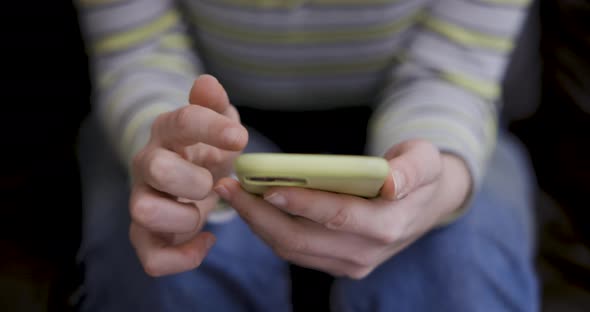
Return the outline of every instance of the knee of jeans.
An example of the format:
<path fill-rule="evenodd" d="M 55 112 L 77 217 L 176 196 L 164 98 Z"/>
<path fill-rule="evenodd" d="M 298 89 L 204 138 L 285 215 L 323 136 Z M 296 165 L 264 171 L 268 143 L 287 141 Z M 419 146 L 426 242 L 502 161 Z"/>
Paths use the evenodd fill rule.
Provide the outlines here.
<path fill-rule="evenodd" d="M 495 237 L 482 232 L 465 221 L 430 233 L 384 263 L 366 278 L 359 281 L 344 279 L 337 280 L 333 289 L 332 305 L 340 311 L 388 311 L 392 310 L 407 311 L 535 311 L 538 298 L 537 282 L 531 257 L 514 250 L 515 241 L 500 241 Z"/>

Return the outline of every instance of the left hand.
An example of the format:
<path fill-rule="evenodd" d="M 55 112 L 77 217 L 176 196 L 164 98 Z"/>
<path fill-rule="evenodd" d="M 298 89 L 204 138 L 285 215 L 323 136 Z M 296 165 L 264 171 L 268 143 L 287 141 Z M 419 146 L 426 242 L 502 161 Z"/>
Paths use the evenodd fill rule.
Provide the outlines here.
<path fill-rule="evenodd" d="M 368 199 L 347 195 L 293 187 L 281 187 L 270 189 L 263 198 L 245 192 L 235 180 L 228 178 L 220 180 L 215 189 L 219 195 L 231 204 L 257 235 L 261 237 L 281 257 L 298 265 L 323 271 L 334 275 L 360 279 L 366 276 L 382 263 L 453 214 L 464 202 L 470 188 L 470 176 L 464 163 L 456 156 L 442 154 L 431 143 L 419 140 L 411 140 L 396 146 L 385 155 L 389 162 L 392 173 L 385 183 L 378 198 Z"/>

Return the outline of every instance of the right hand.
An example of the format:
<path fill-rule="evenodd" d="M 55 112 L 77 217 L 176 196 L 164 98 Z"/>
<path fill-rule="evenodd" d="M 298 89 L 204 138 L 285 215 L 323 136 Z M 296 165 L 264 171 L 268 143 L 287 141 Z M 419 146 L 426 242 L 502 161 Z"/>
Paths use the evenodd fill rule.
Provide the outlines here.
<path fill-rule="evenodd" d="M 189 105 L 171 112 L 162 114 L 154 121 L 149 142 L 134 158 L 132 166 L 132 174 L 133 182 L 130 203 L 131 222 L 130 229 L 130 239 L 145 270 L 150 276 L 160 276 L 182 272 L 198 267 L 215 241 L 213 234 L 201 231 L 209 213 L 217 205 L 218 197 L 211 189 L 216 181 L 230 173 L 234 159 L 247 144 L 248 136 L 247 130 L 240 124 L 238 112 L 230 103 L 226 92 L 216 79 L 211 76 L 203 75 L 196 80 L 190 92 Z"/>

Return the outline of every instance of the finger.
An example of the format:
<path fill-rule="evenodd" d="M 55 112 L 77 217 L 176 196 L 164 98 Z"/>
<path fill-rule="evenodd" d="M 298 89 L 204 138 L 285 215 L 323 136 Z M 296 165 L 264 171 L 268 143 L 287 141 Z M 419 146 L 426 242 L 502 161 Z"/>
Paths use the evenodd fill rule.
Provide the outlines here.
<path fill-rule="evenodd" d="M 391 149 L 385 156 L 389 161 L 392 173 L 383 186 L 381 192 L 382 197 L 390 200 L 402 198 L 421 186 L 431 183 L 439 177 L 442 171 L 442 164 L 439 150 L 429 142 L 422 140 L 411 140 L 403 143 Z"/>
<path fill-rule="evenodd" d="M 170 233 L 189 233 L 195 231 L 201 222 L 200 210 L 194 204 L 182 203 L 165 196 L 146 185 L 134 187 L 130 201 L 130 212 L 132 220 L 142 226 L 152 231 Z"/>
<path fill-rule="evenodd" d="M 203 143 L 199 143 L 199 144 L 189 147 L 191 151 L 189 160 L 193 163 L 198 165 L 209 169 L 217 167 L 222 164 L 227 163 L 227 161 L 236 156 L 237 152 L 228 151 L 219 149 L 209 145 Z M 229 166 L 221 166 L 227 169 L 229 169 L 224 167 L 231 167 Z"/>
<path fill-rule="evenodd" d="M 160 276 L 178 273 L 193 269 L 199 266 L 215 241 L 213 234 L 204 232 L 197 234 L 197 236 L 185 243 L 175 246 L 167 246 L 161 239 L 139 225 L 132 223 L 130 229 L 130 239 L 146 273 L 151 276 Z"/>
<path fill-rule="evenodd" d="M 242 150 L 246 146 L 248 138 L 247 130 L 238 122 L 220 114 L 208 108 L 196 105 L 188 105 L 184 107 L 171 112 L 160 115 L 155 121 L 152 129 L 153 135 L 161 144 L 167 148 L 176 150 L 180 148 L 202 142 L 222 149 L 236 151 Z"/>
<path fill-rule="evenodd" d="M 291 238 L 291 234 L 301 232 L 295 228 L 296 225 L 292 218 L 272 206 L 257 196 L 248 193 L 242 190 L 238 182 L 230 178 L 225 178 L 220 180 L 214 190 L 234 208 L 246 223 L 266 242 L 272 246 L 278 246 L 290 244 Z M 292 249 L 300 249 L 297 246 Z"/>
<path fill-rule="evenodd" d="M 238 110 L 232 105 L 230 105 L 228 109 L 224 112 L 224 115 L 233 120 L 240 121 L 240 118 Z"/>
<path fill-rule="evenodd" d="M 280 188 L 273 188 L 267 191 L 264 196 L 264 200 L 276 207 L 292 215 L 300 216 L 321 224 L 330 229 L 354 233 L 362 232 L 368 218 L 373 216 L 376 211 L 371 201 L 358 197 L 309 189 L 290 187 L 282 187 Z"/>
<path fill-rule="evenodd" d="M 197 200 L 203 199 L 212 191 L 213 179 L 211 173 L 204 168 L 197 166 L 182 158 L 173 152 L 160 148 L 156 148 L 149 151 L 143 158 L 140 163 L 142 180 L 152 187 L 162 192 L 178 197 Z"/>
<path fill-rule="evenodd" d="M 370 200 L 354 196 L 301 188 L 275 188 L 270 190 L 264 195 L 265 200 L 274 206 L 292 215 L 300 216 L 322 225 L 327 229 L 341 233 L 359 235 L 385 245 L 395 243 L 403 233 L 403 229 L 396 225 L 403 224 L 403 211 L 392 206 L 396 204 L 380 199 Z M 338 254 L 338 250 L 332 250 L 329 243 L 319 248 L 334 255 Z M 305 229 L 308 233 L 312 231 Z"/>
<path fill-rule="evenodd" d="M 225 114 L 230 107 L 230 104 L 228 96 L 225 90 L 216 78 L 210 75 L 205 74 L 196 79 L 190 91 L 189 99 L 189 103 L 206 107 L 220 114 Z"/>
<path fill-rule="evenodd" d="M 379 212 L 379 208 L 371 201 L 360 197 L 308 189 L 292 187 L 271 188 L 264 196 L 264 200 L 276 207 L 292 215 L 300 216 L 306 218 L 322 225 L 329 229 L 338 231 L 365 235 L 372 232 L 376 216 Z"/>
<path fill-rule="evenodd" d="M 197 233 L 199 233 L 204 226 L 208 219 L 209 213 L 217 207 L 218 200 L 218 196 L 213 192 L 203 200 L 197 201 L 179 198 L 178 201 L 192 205 L 199 211 L 199 222 L 193 231 L 182 233 L 174 233 L 172 239 L 168 241 L 170 245 L 177 245 L 182 244 L 193 239 Z"/>
<path fill-rule="evenodd" d="M 227 178 L 220 180 L 215 189 L 238 213 L 252 229 L 256 233 L 275 250 L 280 250 L 284 252 L 338 259 L 351 259 L 358 262 L 367 263 L 373 255 L 359 252 L 373 243 L 359 236 L 341 232 L 333 231 L 307 219 L 297 218 L 284 213 L 280 210 L 256 196 L 243 191 L 240 187 L 238 182 L 232 179 Z"/>

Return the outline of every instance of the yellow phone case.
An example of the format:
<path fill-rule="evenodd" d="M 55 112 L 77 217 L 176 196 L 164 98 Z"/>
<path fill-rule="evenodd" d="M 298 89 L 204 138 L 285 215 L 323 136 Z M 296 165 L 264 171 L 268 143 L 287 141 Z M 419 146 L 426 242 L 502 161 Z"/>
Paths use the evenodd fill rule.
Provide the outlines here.
<path fill-rule="evenodd" d="M 293 186 L 353 195 L 364 197 L 373 197 L 377 196 L 389 172 L 389 166 L 385 158 L 366 156 L 328 155 L 302 154 L 261 153 L 242 154 L 235 162 L 235 170 L 242 187 L 248 192 L 256 194 L 262 194 L 271 186 Z"/>

